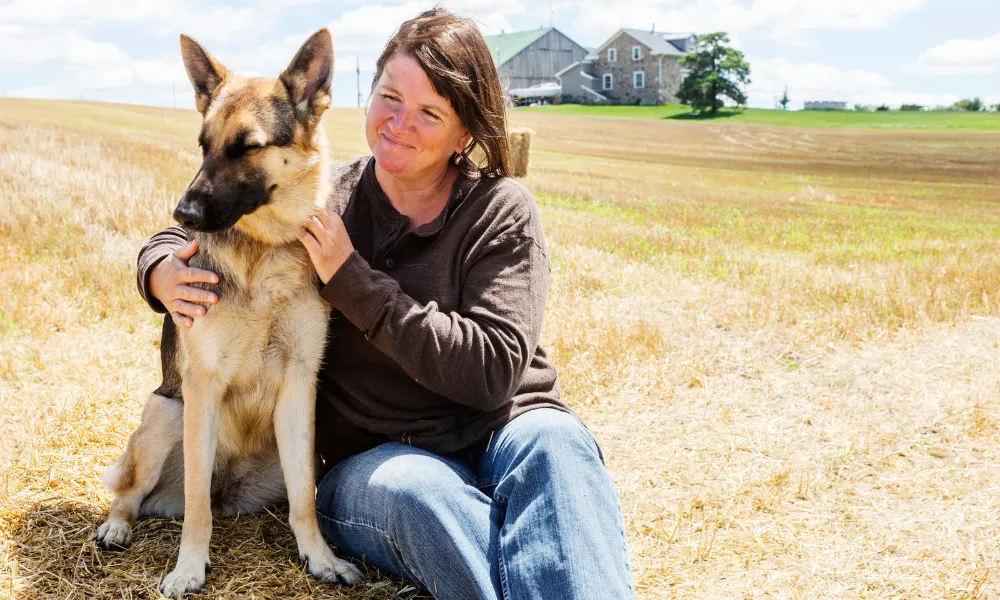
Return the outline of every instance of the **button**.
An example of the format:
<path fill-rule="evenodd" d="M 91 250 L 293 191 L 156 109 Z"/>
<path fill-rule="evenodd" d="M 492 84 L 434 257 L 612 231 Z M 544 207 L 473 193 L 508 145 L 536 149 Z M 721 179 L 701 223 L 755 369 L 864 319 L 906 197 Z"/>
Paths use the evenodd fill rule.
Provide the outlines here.
<path fill-rule="evenodd" d="M 395 263 L 394 259 L 390 258 L 387 258 L 384 263 L 386 268 L 390 269 L 394 267 Z"/>

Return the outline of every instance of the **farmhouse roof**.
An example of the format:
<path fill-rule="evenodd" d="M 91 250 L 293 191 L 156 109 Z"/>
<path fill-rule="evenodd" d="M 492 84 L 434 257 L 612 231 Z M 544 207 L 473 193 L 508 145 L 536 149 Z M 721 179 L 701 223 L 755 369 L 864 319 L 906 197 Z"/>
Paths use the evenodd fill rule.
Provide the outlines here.
<path fill-rule="evenodd" d="M 649 48 L 651 55 L 666 55 L 683 56 L 685 53 L 681 51 L 667 40 L 663 33 L 653 31 L 623 28 L 618 31 L 603 44 L 599 47 L 595 53 L 599 53 L 616 40 L 621 34 L 627 34 Z"/>
<path fill-rule="evenodd" d="M 517 32 L 503 33 L 498 35 L 484 36 L 496 66 L 501 66 L 554 28 L 550 27 Z"/>
<path fill-rule="evenodd" d="M 586 58 L 582 61 L 577 61 L 569 65 L 555 74 L 555 78 L 559 78 L 566 73 L 574 69 L 580 68 L 581 64 L 589 64 L 592 62 Z M 588 74 L 581 71 L 581 75 L 591 78 L 593 77 Z"/>
<path fill-rule="evenodd" d="M 692 32 L 656 32 L 657 34 L 662 36 L 665 39 L 669 41 L 678 40 L 684 40 L 696 35 Z"/>

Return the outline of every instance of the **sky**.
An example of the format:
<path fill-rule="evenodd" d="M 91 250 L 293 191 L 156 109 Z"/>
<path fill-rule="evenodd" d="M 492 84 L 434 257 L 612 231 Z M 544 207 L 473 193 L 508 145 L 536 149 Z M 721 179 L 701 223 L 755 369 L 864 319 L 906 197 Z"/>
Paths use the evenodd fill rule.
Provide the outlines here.
<path fill-rule="evenodd" d="M 793 109 L 807 100 L 834 100 L 857 104 L 899 104 L 948 105 L 959 99 L 978 96 L 993 104 L 1000 103 L 1000 0 L 510 0 L 445 0 L 436 3 L 476 21 L 485 35 L 553 26 L 585 47 L 598 47 L 621 27 L 700 33 L 724 30 L 749 61 L 752 81 L 747 88 L 750 106 L 772 108 L 787 86 Z M 366 97 L 378 53 L 401 22 L 436 4 L 425 0 L 247 0 L 0 0 L 0 96 L 81 99 L 193 108 L 193 94 L 180 59 L 178 35 L 183 32 L 197 39 L 223 64 L 240 74 L 277 76 L 312 32 L 327 25 L 333 33 L 335 50 L 334 106 L 357 106 L 359 88 Z"/>

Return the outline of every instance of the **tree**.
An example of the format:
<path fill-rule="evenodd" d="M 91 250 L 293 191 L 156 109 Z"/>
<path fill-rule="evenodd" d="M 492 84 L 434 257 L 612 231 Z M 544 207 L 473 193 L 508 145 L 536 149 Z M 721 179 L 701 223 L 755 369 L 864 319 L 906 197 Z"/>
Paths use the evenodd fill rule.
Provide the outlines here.
<path fill-rule="evenodd" d="M 726 97 L 739 105 L 745 105 L 748 99 L 739 86 L 750 83 L 750 69 L 742 52 L 727 46 L 729 39 L 725 32 L 717 32 L 698 36 L 697 52 L 691 53 L 681 58 L 680 66 L 690 71 L 683 81 L 677 96 L 682 103 L 687 104 L 700 113 L 708 112 L 714 116 L 725 103 L 720 97 Z"/>
<path fill-rule="evenodd" d="M 920 112 L 925 110 L 925 106 L 914 104 L 904 104 L 900 106 L 900 111 L 905 112 Z"/>
<path fill-rule="evenodd" d="M 1000 103 L 997 104 L 993 106 L 993 110 L 996 112 L 1000 112 Z"/>
<path fill-rule="evenodd" d="M 959 101 L 954 104 L 954 109 L 973 112 L 983 111 L 984 105 L 981 99 L 977 97 L 973 100 L 965 99 Z"/>
<path fill-rule="evenodd" d="M 779 104 L 780 104 L 783 110 L 787 110 L 790 99 L 788 95 L 788 89 L 786 85 L 783 95 L 779 100 Z"/>

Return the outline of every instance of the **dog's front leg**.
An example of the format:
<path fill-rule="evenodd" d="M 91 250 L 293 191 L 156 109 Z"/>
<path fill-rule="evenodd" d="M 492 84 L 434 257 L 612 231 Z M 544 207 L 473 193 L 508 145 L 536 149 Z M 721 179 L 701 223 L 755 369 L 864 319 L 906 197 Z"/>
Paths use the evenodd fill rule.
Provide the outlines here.
<path fill-rule="evenodd" d="M 315 403 L 315 370 L 311 371 L 300 362 L 293 359 L 287 373 L 276 405 L 274 417 L 276 439 L 289 502 L 289 521 L 297 542 L 300 558 L 305 563 L 309 574 L 323 581 L 352 585 L 363 580 L 363 573 L 354 565 L 337 557 L 326 542 L 318 526 L 315 499 L 314 451 Z"/>
<path fill-rule="evenodd" d="M 183 422 L 184 486 L 185 514 L 183 524 L 180 551 L 175 569 L 164 578 L 159 589 L 163 595 L 174 598 L 186 593 L 197 592 L 204 589 L 209 561 L 208 555 L 212 528 L 211 499 L 211 481 L 216 453 L 221 415 L 221 403 L 224 390 L 224 383 L 212 375 L 199 376 L 186 373 L 183 384 L 184 411 Z"/>

